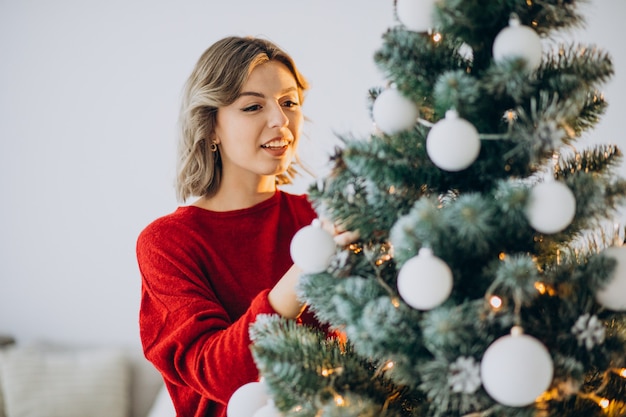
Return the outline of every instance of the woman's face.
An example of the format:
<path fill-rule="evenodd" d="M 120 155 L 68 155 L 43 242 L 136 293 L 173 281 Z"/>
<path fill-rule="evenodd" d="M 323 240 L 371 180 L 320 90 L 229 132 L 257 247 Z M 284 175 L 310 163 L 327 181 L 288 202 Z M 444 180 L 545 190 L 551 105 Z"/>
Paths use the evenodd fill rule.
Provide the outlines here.
<path fill-rule="evenodd" d="M 218 109 L 214 140 L 219 144 L 220 154 L 222 161 L 223 179 L 227 180 L 234 175 L 242 179 L 249 177 L 273 176 L 285 172 L 294 157 L 303 119 L 296 81 L 292 74 L 281 62 L 271 61 L 254 68 L 244 85 L 240 95 L 232 104 Z"/>

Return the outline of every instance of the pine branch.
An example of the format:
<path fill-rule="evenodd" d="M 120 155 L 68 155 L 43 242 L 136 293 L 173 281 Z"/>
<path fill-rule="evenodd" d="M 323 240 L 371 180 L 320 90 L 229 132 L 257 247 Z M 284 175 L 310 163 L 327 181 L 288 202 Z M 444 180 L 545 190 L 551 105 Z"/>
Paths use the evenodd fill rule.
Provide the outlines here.
<path fill-rule="evenodd" d="M 275 315 L 260 315 L 250 329 L 253 357 L 269 388 L 276 406 L 280 410 L 287 416 L 314 416 L 324 408 L 333 410 L 344 406 L 347 392 L 361 392 L 378 415 L 391 416 L 399 416 L 406 415 L 405 406 L 401 401 L 404 389 L 393 384 L 371 363 L 355 354 L 351 346 L 343 344 L 335 339 L 326 339 L 325 335 L 318 330 L 298 325 L 295 321 L 287 320 Z"/>
<path fill-rule="evenodd" d="M 457 40 L 445 38 L 438 42 L 428 35 L 407 31 L 400 27 L 389 29 L 383 36 L 383 46 L 374 53 L 374 61 L 387 77 L 393 80 L 399 90 L 412 100 L 428 107 L 432 107 L 432 103 L 427 100 L 431 95 L 439 73 L 446 71 L 459 69 L 463 70 L 469 66 L 469 62 L 458 53 L 461 43 Z"/>

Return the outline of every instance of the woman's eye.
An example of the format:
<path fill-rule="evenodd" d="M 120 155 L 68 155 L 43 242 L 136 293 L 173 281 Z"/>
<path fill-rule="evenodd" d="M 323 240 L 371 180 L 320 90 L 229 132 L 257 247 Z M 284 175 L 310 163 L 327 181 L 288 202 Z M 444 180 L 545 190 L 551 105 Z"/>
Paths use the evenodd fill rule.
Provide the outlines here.
<path fill-rule="evenodd" d="M 287 101 L 283 102 L 283 106 L 286 107 L 290 108 L 293 107 L 298 106 L 298 103 L 294 101 L 290 100 L 285 100 Z"/>
<path fill-rule="evenodd" d="M 260 105 L 256 104 L 255 105 L 251 105 L 243 108 L 242 111 L 247 112 L 251 112 L 259 110 L 261 107 Z"/>

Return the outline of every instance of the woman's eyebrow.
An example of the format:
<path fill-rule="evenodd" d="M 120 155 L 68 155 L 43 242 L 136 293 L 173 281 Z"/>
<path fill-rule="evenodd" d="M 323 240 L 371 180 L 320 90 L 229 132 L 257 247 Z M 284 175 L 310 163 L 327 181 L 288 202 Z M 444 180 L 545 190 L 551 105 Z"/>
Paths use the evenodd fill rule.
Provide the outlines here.
<path fill-rule="evenodd" d="M 263 93 L 252 91 L 244 91 L 239 94 L 239 97 L 248 96 L 252 96 L 261 98 L 265 98 L 265 96 Z M 279 92 L 281 95 L 289 93 L 293 91 L 297 91 L 297 87 L 289 87 Z"/>

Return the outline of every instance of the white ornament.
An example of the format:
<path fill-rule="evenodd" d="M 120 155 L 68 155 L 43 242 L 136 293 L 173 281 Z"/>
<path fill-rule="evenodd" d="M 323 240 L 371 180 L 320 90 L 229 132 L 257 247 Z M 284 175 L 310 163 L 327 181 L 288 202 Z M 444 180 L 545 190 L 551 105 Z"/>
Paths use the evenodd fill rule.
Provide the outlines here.
<path fill-rule="evenodd" d="M 268 394 L 266 385 L 262 382 L 250 382 L 238 388 L 233 394 L 229 400 L 227 406 L 227 417 L 251 417 L 261 408 L 266 405 L 270 398 Z"/>
<path fill-rule="evenodd" d="M 554 367 L 550 354 L 544 345 L 534 337 L 522 334 L 520 328 L 514 327 L 509 335 L 501 337 L 491 344 L 485 352 L 481 364 L 481 377 L 485 390 L 494 400 L 503 405 L 514 407 L 522 407 L 531 404 L 550 386 L 553 377 Z"/>
<path fill-rule="evenodd" d="M 377 97 L 373 105 L 372 113 L 375 124 L 380 130 L 389 135 L 395 134 L 412 128 L 416 123 L 419 113 L 417 105 L 413 102 L 404 96 L 396 88 L 388 88 L 380 93 Z"/>
<path fill-rule="evenodd" d="M 447 264 L 439 258 L 433 255 L 432 250 L 428 248 L 421 248 L 417 256 L 407 260 L 401 268 L 398 275 L 397 282 L 398 291 L 403 300 L 410 306 L 415 309 L 422 310 L 429 310 L 436 307 L 445 301 L 449 296 L 451 292 L 453 284 L 452 273 Z"/>
<path fill-rule="evenodd" d="M 325 271 L 331 263 L 331 259 L 335 252 L 335 242 L 332 236 L 322 228 L 319 220 L 315 220 L 311 225 L 304 227 L 297 232 L 292 239 L 290 246 L 290 250 L 291 256 L 295 264 L 302 269 L 304 273 L 317 273 Z"/>
<path fill-rule="evenodd" d="M 481 386 L 480 371 L 480 366 L 473 357 L 465 357 L 463 356 L 458 358 L 455 362 L 450 365 L 448 376 L 448 384 L 453 392 L 458 393 L 472 394 L 478 390 Z"/>
<path fill-rule="evenodd" d="M 550 180 L 545 182 L 537 184 L 531 189 L 525 210 L 525 214 L 531 226 L 538 232 L 548 234 L 553 234 L 562 231 L 571 223 L 574 218 L 576 210 L 576 202 L 575 197 L 571 190 L 563 183 L 554 180 Z"/>
<path fill-rule="evenodd" d="M 446 114 L 445 118 L 436 123 L 431 129 L 427 137 L 426 146 L 428 155 L 432 162 L 442 170 L 455 172 L 460 171 L 468 167 L 475 161 L 479 154 L 481 146 L 479 135 L 475 127 L 471 123 L 464 119 L 460 118 L 455 110 L 448 110 Z"/>
<path fill-rule="evenodd" d="M 433 27 L 432 16 L 435 9 L 436 0 L 397 0 L 396 5 L 396 13 L 400 21 L 408 30 L 418 32 L 426 32 Z"/>
<path fill-rule="evenodd" d="M 501 30 L 494 40 L 492 52 L 495 61 L 500 62 L 506 59 L 522 58 L 525 61 L 527 69 L 534 70 L 538 68 L 541 63 L 542 57 L 542 46 L 540 37 L 533 29 L 520 23 L 519 19 L 514 17 L 509 22 L 509 26 Z"/>
<path fill-rule="evenodd" d="M 617 264 L 611 275 L 610 280 L 601 289 L 596 292 L 596 300 L 602 305 L 611 310 L 618 311 L 626 311 L 626 246 L 614 246 L 604 249 L 603 254 L 616 260 Z"/>
<path fill-rule="evenodd" d="M 267 404 L 262 407 L 255 412 L 253 416 L 254 417 L 279 417 L 282 415 L 279 410 L 275 407 L 274 401 L 270 399 L 267 403 Z"/>
<path fill-rule="evenodd" d="M 574 326 L 572 326 L 571 331 L 576 337 L 579 345 L 584 345 L 587 350 L 592 350 L 595 346 L 603 343 L 605 339 L 605 328 L 603 324 L 596 315 L 591 315 L 587 312 L 579 317 Z"/>

